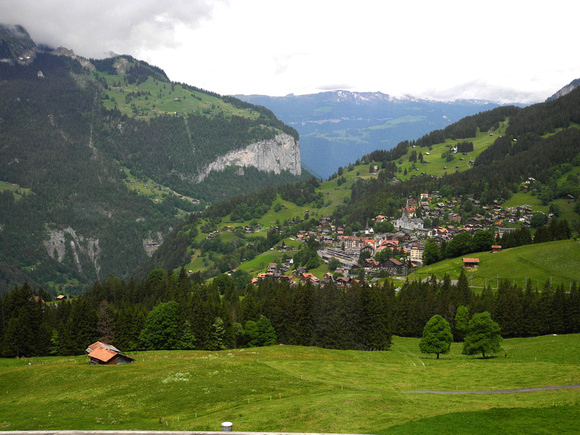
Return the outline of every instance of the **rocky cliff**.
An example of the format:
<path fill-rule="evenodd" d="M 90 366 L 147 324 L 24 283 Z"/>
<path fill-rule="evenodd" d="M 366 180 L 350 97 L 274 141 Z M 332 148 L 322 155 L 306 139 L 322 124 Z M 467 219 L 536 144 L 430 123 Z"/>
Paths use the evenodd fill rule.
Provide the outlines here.
<path fill-rule="evenodd" d="M 301 164 L 299 143 L 291 136 L 285 133 L 281 133 L 271 140 L 266 140 L 254 143 L 240 150 L 231 151 L 226 154 L 219 157 L 200 171 L 196 179 L 197 182 L 201 182 L 209 175 L 211 171 L 224 171 L 226 167 L 232 166 L 247 167 L 254 167 L 262 171 L 271 172 L 278 174 L 285 170 L 294 175 L 301 175 Z"/>

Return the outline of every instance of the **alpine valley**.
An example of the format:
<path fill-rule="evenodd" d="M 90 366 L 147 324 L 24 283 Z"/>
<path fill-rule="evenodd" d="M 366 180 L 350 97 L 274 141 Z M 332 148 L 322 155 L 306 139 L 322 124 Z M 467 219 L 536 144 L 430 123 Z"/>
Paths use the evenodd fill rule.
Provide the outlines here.
<path fill-rule="evenodd" d="M 99 60 L 81 58 L 65 48 L 38 48 L 21 26 L 3 26 L 0 37 L 0 292 L 25 281 L 52 294 L 81 294 L 94 280 L 145 278 L 158 269 L 167 277 L 180 270 L 200 283 L 213 280 L 223 290 L 234 282 L 240 294 L 256 276 L 285 267 L 306 267 L 315 282 L 329 276 L 329 256 L 316 249 L 327 245 L 345 254 L 351 246 L 361 254 L 364 233 L 382 233 L 371 254 L 379 256 L 377 243 L 394 242 L 386 253 L 411 274 L 410 243 L 417 243 L 422 254 L 429 238 L 437 239 L 439 253 L 430 259 L 436 262 L 472 251 L 477 244 L 467 243 L 469 250 L 444 248 L 459 232 L 499 234 L 498 227 L 535 230 L 560 219 L 563 239 L 578 232 L 580 219 L 578 202 L 580 95 L 572 82 L 547 102 L 523 108 L 476 101 L 445 103 L 392 98 L 383 94 L 338 92 L 279 99 L 247 97 L 247 102 L 171 81 L 161 69 L 125 55 Z M 339 168 L 324 144 L 313 144 L 308 159 L 313 174 L 333 174 L 324 182 L 302 168 L 298 129 L 307 137 L 338 137 L 340 132 L 318 129 L 343 124 L 348 127 Z M 423 219 L 420 228 L 394 233 L 397 219 L 416 219 L 418 213 Z M 570 283 L 579 280 L 578 271 L 556 275 Z M 358 256 L 340 264 L 344 267 L 363 261 Z M 546 269 L 537 280 L 552 277 L 553 269 Z M 297 128 L 286 125 L 274 113 Z M 385 132 L 400 132 L 389 138 Z"/>

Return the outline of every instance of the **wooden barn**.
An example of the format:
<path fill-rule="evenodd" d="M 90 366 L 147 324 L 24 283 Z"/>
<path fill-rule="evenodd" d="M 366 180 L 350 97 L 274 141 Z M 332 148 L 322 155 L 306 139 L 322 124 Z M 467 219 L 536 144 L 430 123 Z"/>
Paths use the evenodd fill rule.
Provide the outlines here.
<path fill-rule="evenodd" d="M 122 354 L 116 347 L 100 342 L 96 342 L 87 347 L 87 353 L 91 364 L 98 365 L 117 365 L 133 363 L 135 359 Z"/>
<path fill-rule="evenodd" d="M 477 258 L 463 258 L 463 266 L 465 269 L 469 269 L 474 268 L 479 265 L 479 259 Z"/>

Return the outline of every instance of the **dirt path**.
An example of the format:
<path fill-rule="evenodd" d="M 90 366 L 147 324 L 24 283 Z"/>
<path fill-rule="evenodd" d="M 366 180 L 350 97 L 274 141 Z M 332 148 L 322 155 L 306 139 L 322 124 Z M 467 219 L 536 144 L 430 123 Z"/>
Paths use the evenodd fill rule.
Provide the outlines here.
<path fill-rule="evenodd" d="M 571 389 L 580 388 L 580 384 L 573 384 L 571 385 L 543 386 L 543 387 L 520 388 L 512 389 L 487 390 L 477 391 L 460 391 L 438 390 L 426 390 L 406 391 L 402 391 L 402 393 L 420 393 L 443 394 L 493 394 L 514 393 L 529 392 L 550 390 L 567 389 Z"/>

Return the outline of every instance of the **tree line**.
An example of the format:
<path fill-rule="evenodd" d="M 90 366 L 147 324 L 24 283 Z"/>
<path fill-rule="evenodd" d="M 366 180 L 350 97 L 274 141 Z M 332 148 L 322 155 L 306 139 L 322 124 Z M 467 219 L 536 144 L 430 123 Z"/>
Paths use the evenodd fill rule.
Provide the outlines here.
<path fill-rule="evenodd" d="M 530 281 L 522 288 L 504 279 L 495 293 L 488 286 L 479 294 L 470 290 L 466 276 L 462 272 L 456 285 L 447 276 L 442 280 L 431 277 L 422 281 L 405 281 L 398 291 L 389 279 L 383 284 L 369 284 L 363 279 L 346 288 L 340 288 L 332 283 L 321 286 L 304 283 L 296 284 L 266 279 L 239 291 L 232 278 L 226 275 L 208 285 L 203 284 L 198 273 L 190 277 L 182 268 L 178 274 L 157 269 L 142 281 L 122 281 L 112 276 L 101 282 L 97 282 L 83 295 L 70 301 L 48 302 L 48 293 L 34 290 L 27 284 L 17 287 L 0 299 L 0 352 L 3 357 L 82 354 L 88 345 L 97 340 L 108 342 L 125 351 L 156 349 L 201 349 L 216 350 L 246 346 L 279 343 L 339 349 L 388 350 L 395 336 L 421 337 L 428 321 L 437 313 L 448 322 L 455 340 L 463 340 L 465 326 L 475 314 L 486 312 L 499 324 L 503 337 L 531 336 L 552 333 L 580 333 L 580 290 L 576 282 L 568 288 L 546 282 L 541 289 L 535 288 Z"/>

